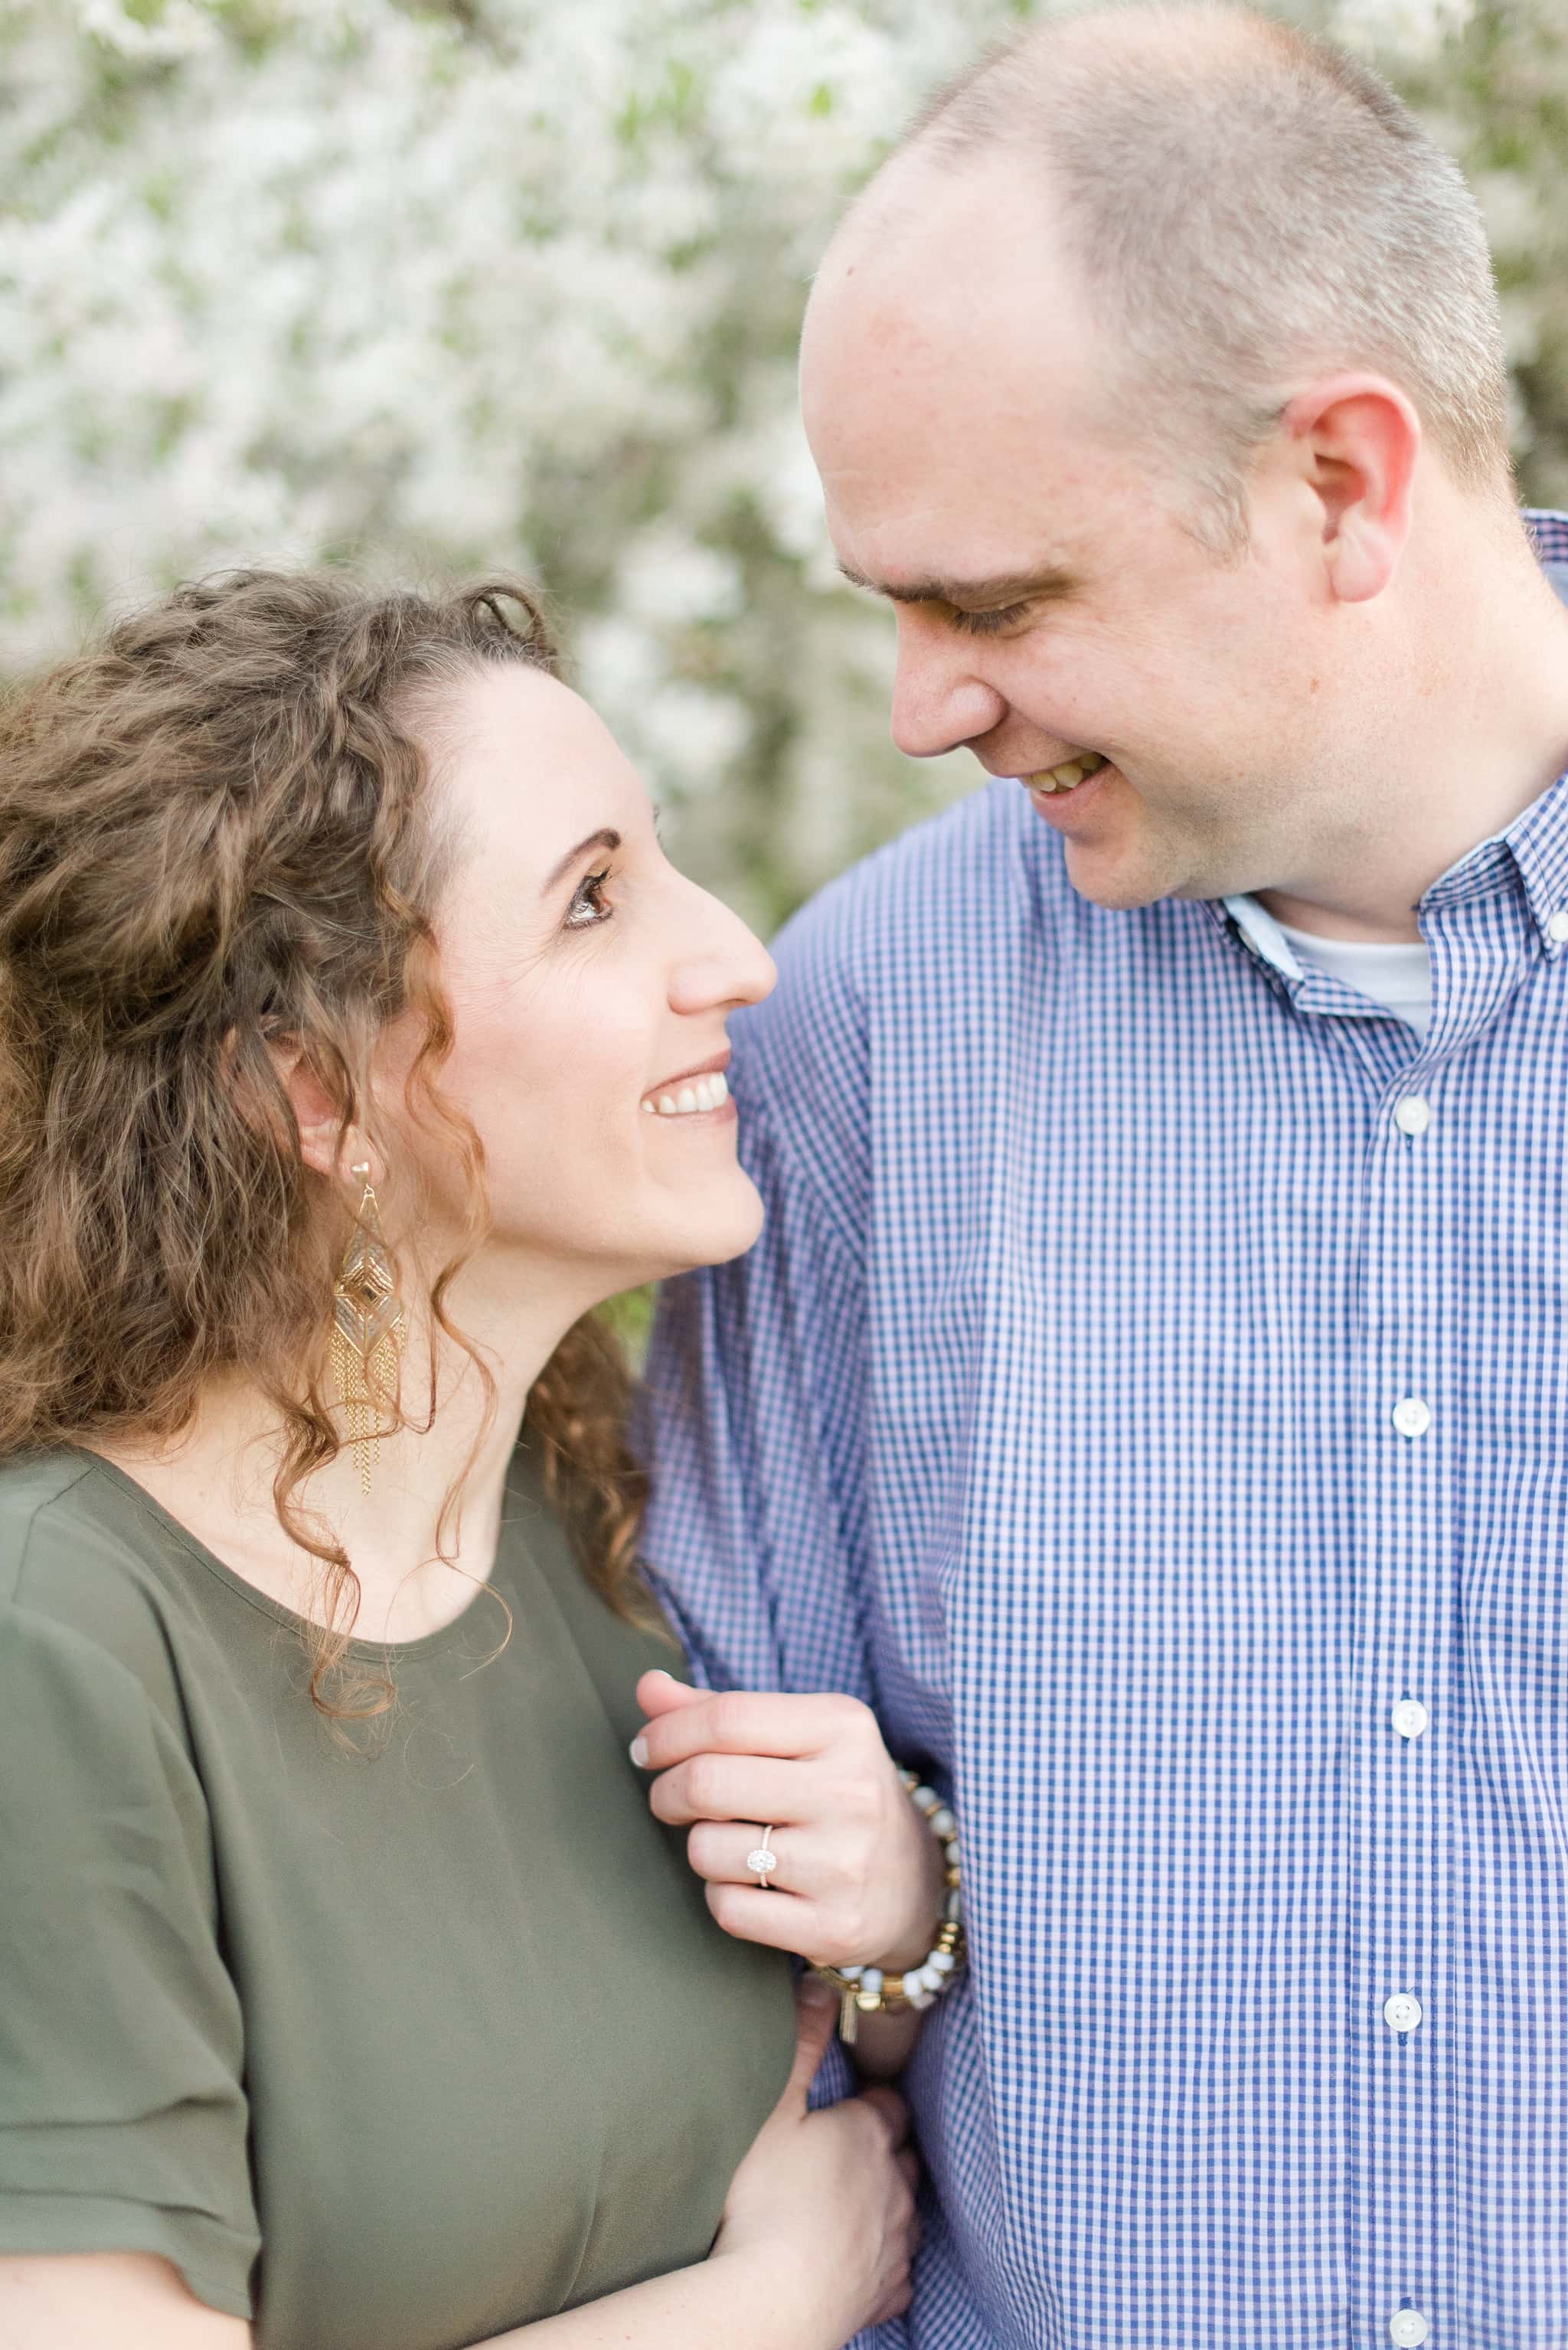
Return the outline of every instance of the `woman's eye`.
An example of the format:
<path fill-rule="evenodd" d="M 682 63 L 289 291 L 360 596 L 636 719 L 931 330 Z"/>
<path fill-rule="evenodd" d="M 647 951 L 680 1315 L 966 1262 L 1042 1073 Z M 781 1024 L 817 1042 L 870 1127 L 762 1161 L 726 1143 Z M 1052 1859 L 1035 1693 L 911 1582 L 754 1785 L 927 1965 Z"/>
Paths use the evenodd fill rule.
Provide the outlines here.
<path fill-rule="evenodd" d="M 578 886 L 566 919 L 566 928 L 576 929 L 596 927 L 612 918 L 614 909 L 604 901 L 602 893 L 609 877 L 609 868 L 587 876 Z"/>

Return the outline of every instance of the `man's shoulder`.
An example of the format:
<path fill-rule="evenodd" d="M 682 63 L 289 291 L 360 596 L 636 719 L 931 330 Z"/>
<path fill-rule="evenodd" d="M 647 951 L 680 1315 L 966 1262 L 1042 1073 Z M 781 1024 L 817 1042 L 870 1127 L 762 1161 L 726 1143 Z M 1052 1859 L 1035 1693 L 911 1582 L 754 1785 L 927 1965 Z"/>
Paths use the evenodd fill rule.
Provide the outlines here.
<path fill-rule="evenodd" d="M 913 827 L 826 885 L 788 925 L 778 945 L 784 959 L 836 962 L 846 954 L 872 963 L 902 947 L 929 947 L 941 926 L 959 931 L 989 920 L 996 910 L 976 895 L 977 884 L 1003 877 L 1037 888 L 1071 896 L 1057 839 L 1038 819 L 1018 784 L 998 779 Z"/>
<path fill-rule="evenodd" d="M 1545 577 L 1561 601 L 1568 605 L 1568 514 L 1550 509 L 1524 508 L 1521 515 Z"/>
<path fill-rule="evenodd" d="M 773 947 L 781 979 L 774 998 L 744 1020 L 745 1049 L 772 1063 L 818 1055 L 834 1039 L 846 1050 L 863 1041 L 881 1015 L 909 1004 L 911 988 L 945 993 L 980 975 L 973 955 L 981 951 L 989 984 L 1015 955 L 1049 951 L 1049 937 L 1075 903 L 1057 841 L 1034 815 L 1018 785 L 999 780 L 920 823 L 829 882 L 786 926 Z"/>

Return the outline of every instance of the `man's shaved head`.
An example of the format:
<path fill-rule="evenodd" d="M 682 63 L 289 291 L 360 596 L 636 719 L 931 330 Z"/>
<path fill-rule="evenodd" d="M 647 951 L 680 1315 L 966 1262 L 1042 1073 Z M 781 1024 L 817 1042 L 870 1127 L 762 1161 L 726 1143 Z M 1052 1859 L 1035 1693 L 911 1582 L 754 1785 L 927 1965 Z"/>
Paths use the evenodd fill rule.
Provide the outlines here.
<path fill-rule="evenodd" d="M 1499 312 L 1480 216 L 1457 169 L 1376 78 L 1329 49 L 1241 8 L 1130 6 L 1079 15 L 1032 32 L 937 96 L 855 206 L 816 276 L 802 341 L 802 404 L 835 548 L 846 575 L 893 599 L 898 619 L 892 732 L 912 756 L 968 746 L 992 775 L 1023 778 L 1081 892 L 1106 907 L 1266 889 L 1285 904 L 1407 927 L 1424 882 L 1405 859 L 1469 846 L 1477 806 L 1509 821 L 1562 704 L 1563 620 L 1512 509 Z M 1507 711 L 1484 681 L 1518 672 L 1521 644 L 1540 661 Z"/>
<path fill-rule="evenodd" d="M 1510 487 L 1505 361 L 1498 307 L 1482 223 L 1459 169 L 1380 79 L 1325 44 L 1238 8 L 1133 6 L 1093 13 L 1033 30 L 935 95 L 850 215 L 829 263 L 930 218 L 943 180 L 1002 166 L 1022 208 L 1041 195 L 1040 228 L 1081 289 L 1109 366 L 1114 430 L 1153 444 L 1201 489 L 1194 522 L 1215 545 L 1238 543 L 1243 520 L 1240 476 L 1303 371 L 1366 367 L 1389 376 L 1412 400 L 1430 441 L 1461 485 L 1506 496 Z"/>

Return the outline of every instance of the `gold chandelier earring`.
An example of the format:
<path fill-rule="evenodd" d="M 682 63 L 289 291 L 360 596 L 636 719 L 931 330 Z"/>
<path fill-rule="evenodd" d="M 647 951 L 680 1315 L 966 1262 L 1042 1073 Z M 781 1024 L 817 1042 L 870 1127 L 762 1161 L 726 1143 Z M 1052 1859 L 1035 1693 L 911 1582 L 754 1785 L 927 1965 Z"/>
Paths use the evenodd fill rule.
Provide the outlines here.
<path fill-rule="evenodd" d="M 330 1360 L 365 1495 L 369 1495 L 385 1410 L 396 1411 L 400 1357 L 406 1336 L 406 1321 L 380 1221 L 368 1160 L 350 1168 L 364 1188 L 354 1227 L 334 1284 Z"/>

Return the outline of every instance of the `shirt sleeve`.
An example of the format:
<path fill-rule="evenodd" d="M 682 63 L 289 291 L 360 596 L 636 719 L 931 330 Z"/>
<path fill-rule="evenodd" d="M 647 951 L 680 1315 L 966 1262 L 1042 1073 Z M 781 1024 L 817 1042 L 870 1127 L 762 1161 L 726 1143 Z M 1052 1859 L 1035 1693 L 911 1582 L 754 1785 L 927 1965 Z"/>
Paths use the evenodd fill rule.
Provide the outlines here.
<path fill-rule="evenodd" d="M 876 858 L 821 893 L 774 942 L 780 983 L 767 1003 L 734 1016 L 730 1078 L 740 1115 L 739 1153 L 765 1205 L 763 1236 L 742 1258 L 667 1284 L 645 1371 L 638 1445 L 652 1474 L 644 1555 L 700 1672 L 717 1686 L 843 1690 L 873 1701 L 874 1676 L 865 1607 L 865 1419 L 868 1392 L 866 1245 L 871 1189 L 867 1108 L 875 984 L 867 986 L 865 893 Z"/>
<path fill-rule="evenodd" d="M 184 1745 L 131 1670 L 78 1632 L 22 1607 L 0 1610 L 0 2252 L 30 2254 L 124 2251 L 159 2254 L 174 2263 L 197 2298 L 233 2315 L 252 2314 L 248 2279 L 260 2241 L 250 2181 L 240 2001 L 219 1949 L 204 1797 Z"/>
<path fill-rule="evenodd" d="M 844 1003 L 827 1004 L 785 946 L 781 1012 L 766 1040 L 738 1033 L 732 1075 L 741 1115 L 742 1157 L 765 1204 L 763 1234 L 744 1258 L 666 1284 L 645 1369 L 638 1446 L 652 1475 L 643 1547 L 651 1576 L 701 1679 L 714 1687 L 846 1691 L 880 1708 L 867 1590 L 866 1424 L 870 1375 L 864 1230 L 864 1047 Z M 812 2087 L 810 2104 L 820 2108 L 859 2086 L 846 2050 L 835 2037 Z M 907 2325 L 900 2319 L 857 2335 L 846 2350 L 907 2350 Z M 804 1123 L 816 1140 L 812 1166 L 795 1136 Z M 781 1099 L 790 1104 L 792 1135 L 775 1112 Z"/>
<path fill-rule="evenodd" d="M 644 1541 L 650 1571 L 702 1678 L 714 1687 L 843 1690 L 871 1700 L 873 1678 L 861 1604 L 859 1436 L 865 1395 L 865 1324 L 860 1268 L 809 1191 L 794 1182 L 787 1151 L 769 1130 L 765 1111 L 742 1096 L 748 1169 L 763 1195 L 767 1221 L 758 1244 L 738 1263 L 682 1276 L 665 1288 L 645 1373 L 640 1447 L 653 1481 Z"/>

